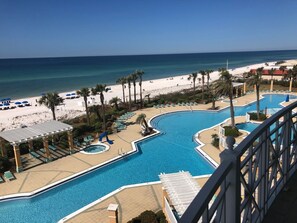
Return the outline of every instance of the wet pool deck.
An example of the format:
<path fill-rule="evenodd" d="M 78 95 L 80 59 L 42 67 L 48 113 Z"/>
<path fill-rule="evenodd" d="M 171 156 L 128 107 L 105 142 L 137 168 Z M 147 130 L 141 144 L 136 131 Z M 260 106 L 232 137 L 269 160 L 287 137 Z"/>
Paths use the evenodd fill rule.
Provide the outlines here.
<path fill-rule="evenodd" d="M 10 195 L 20 193 L 31 193 L 39 189 L 60 181 L 64 179 L 80 172 L 96 166 L 115 158 L 119 156 L 119 152 L 132 152 L 131 142 L 142 138 L 140 133 L 141 129 L 137 124 L 127 125 L 127 129 L 115 134 L 110 135 L 109 138 L 114 141 L 109 150 L 99 154 L 88 155 L 79 152 L 56 160 L 52 162 L 41 165 L 35 167 L 20 173 L 15 173 L 16 180 L 0 184 L 0 196 Z M 68 221 L 69 222 L 105 222 L 106 214 L 106 209 L 109 203 L 116 203 L 120 204 L 120 208 L 119 213 L 121 222 L 125 222 L 130 219 L 136 216 L 146 209 L 155 210 L 160 210 L 161 188 L 159 183 L 154 185 L 144 186 L 126 189 L 123 190 L 109 198 L 104 200 L 99 204 L 87 210 L 83 213 Z M 185 110 L 205 110 L 210 109 L 211 104 L 204 105 L 200 104 L 196 106 L 184 106 L 168 107 L 159 109 L 153 108 L 148 108 L 136 111 L 136 115 L 127 121 L 134 123 L 139 113 L 145 113 L 148 119 L 164 113 Z M 213 147 L 211 144 L 211 135 L 218 132 L 218 125 L 212 128 L 201 132 L 198 139 L 205 144 L 201 149 L 218 163 L 221 150 Z M 235 106 L 244 105 L 255 100 L 255 93 L 236 98 Z M 230 104 L 219 101 L 215 104 L 221 109 L 226 107 Z M 242 122 L 244 117 L 238 117 L 235 122 Z M 201 182 L 201 186 L 205 183 Z"/>

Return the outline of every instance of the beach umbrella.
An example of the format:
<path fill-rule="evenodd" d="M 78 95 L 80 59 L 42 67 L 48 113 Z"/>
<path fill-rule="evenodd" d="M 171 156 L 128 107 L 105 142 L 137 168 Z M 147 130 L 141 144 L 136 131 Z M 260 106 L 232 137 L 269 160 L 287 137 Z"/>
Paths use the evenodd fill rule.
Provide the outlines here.
<path fill-rule="evenodd" d="M 9 106 L 11 104 L 8 103 L 4 103 L 4 106 Z"/>
<path fill-rule="evenodd" d="M 15 102 L 14 104 L 19 105 L 23 104 L 20 102 Z"/>
<path fill-rule="evenodd" d="M 65 95 L 67 96 L 71 96 L 71 94 L 69 93 L 67 94 Z"/>
<path fill-rule="evenodd" d="M 71 95 L 76 95 L 76 93 L 71 93 Z"/>
<path fill-rule="evenodd" d="M 21 102 L 24 104 L 28 104 L 30 102 L 26 101 Z"/>

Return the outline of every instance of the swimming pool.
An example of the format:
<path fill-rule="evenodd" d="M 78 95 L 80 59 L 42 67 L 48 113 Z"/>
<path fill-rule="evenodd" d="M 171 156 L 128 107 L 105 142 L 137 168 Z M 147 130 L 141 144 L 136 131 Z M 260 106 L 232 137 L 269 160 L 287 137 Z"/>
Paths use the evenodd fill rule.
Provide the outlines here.
<path fill-rule="evenodd" d="M 237 128 L 243 130 L 250 132 L 250 133 L 257 128 L 260 124 L 248 122 L 246 123 L 244 123 L 236 124 Z"/>
<path fill-rule="evenodd" d="M 109 149 L 109 146 L 108 146 L 104 144 L 97 144 L 93 145 L 90 145 L 85 148 L 81 151 L 81 153 L 88 154 L 98 154 L 103 152 Z"/>
<path fill-rule="evenodd" d="M 0 222 L 56 222 L 71 213 L 124 185 L 148 182 L 159 180 L 157 175 L 163 172 L 168 173 L 183 170 L 188 171 L 194 176 L 213 173 L 214 169 L 211 164 L 201 157 L 194 149 L 197 145 L 192 139 L 193 135 L 199 131 L 217 124 L 229 118 L 229 108 L 217 112 L 209 111 L 177 112 L 157 117 L 152 120 L 152 125 L 160 131 L 160 135 L 139 142 L 135 145 L 139 148 L 139 152 L 76 179 L 32 198 L 11 201 L 7 201 L 0 203 Z M 261 108 L 270 107 L 280 107 L 279 103 L 285 100 L 285 95 L 266 95 L 261 102 Z M 246 111 L 255 110 L 255 105 L 254 103 L 244 107 L 235 107 L 235 115 L 245 115 Z"/>

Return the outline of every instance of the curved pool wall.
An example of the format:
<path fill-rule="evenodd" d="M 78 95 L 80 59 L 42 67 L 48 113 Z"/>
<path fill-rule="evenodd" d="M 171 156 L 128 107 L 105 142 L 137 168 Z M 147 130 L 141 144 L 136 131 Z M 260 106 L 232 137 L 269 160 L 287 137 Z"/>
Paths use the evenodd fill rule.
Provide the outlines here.
<path fill-rule="evenodd" d="M 163 172 L 175 172 L 181 170 L 190 171 L 193 176 L 208 174 L 213 172 L 213 168 L 206 160 L 199 156 L 194 149 L 197 145 L 193 139 L 193 135 L 201 130 L 215 125 L 229 118 L 229 109 L 227 108 L 216 112 L 200 111 L 178 112 L 154 118 L 151 125 L 160 130 L 160 135 L 141 141 L 135 145 L 139 148 L 139 152 L 131 156 L 127 156 L 120 160 L 112 163 L 80 177 L 74 180 L 68 182 L 29 199 L 24 199 L 0 202 L 0 222 L 56 222 L 71 213 L 109 193 L 125 185 L 131 184 L 135 184 L 159 180 L 157 175 Z M 280 107 L 280 102 L 284 101 L 285 95 L 273 95 L 267 94 L 261 101 L 261 108 L 270 107 Z M 255 110 L 255 103 L 242 107 L 235 107 L 235 115 L 243 115 L 250 110 Z"/>
<path fill-rule="evenodd" d="M 86 147 L 82 150 L 80 152 L 84 154 L 91 155 L 99 154 L 105 152 L 109 150 L 109 145 L 107 145 L 103 143 L 98 142 L 100 143 L 90 145 Z M 98 147 L 104 147 L 104 149 L 102 150 L 97 151 L 97 149 L 94 150 L 90 149 L 92 150 L 88 150 L 88 149 L 96 147 L 100 146 Z"/>

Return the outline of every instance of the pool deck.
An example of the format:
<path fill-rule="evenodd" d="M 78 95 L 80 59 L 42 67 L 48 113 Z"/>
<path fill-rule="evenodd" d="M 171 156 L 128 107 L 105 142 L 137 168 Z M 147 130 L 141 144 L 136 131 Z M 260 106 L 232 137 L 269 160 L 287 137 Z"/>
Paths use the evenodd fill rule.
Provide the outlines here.
<path fill-rule="evenodd" d="M 115 134 L 109 135 L 109 138 L 114 141 L 109 150 L 99 154 L 88 155 L 79 152 L 56 160 L 52 162 L 41 165 L 35 167 L 20 173 L 15 173 L 16 180 L 0 184 L 0 197 L 20 193 L 31 193 L 39 189 L 60 181 L 73 175 L 106 162 L 119 156 L 119 152 L 130 152 L 133 150 L 131 144 L 134 141 L 142 138 L 140 133 L 141 129 L 138 124 L 127 125 L 127 129 Z M 125 189 L 98 204 L 88 209 L 81 214 L 66 222 L 107 222 L 106 209 L 109 203 L 116 203 L 120 204 L 120 222 L 124 222 L 136 216 L 146 209 L 156 210 L 160 210 L 161 188 L 160 184 Z M 148 108 L 136 111 L 136 115 L 128 120 L 130 122 L 135 122 L 137 116 L 141 113 L 145 113 L 148 119 L 164 113 L 185 110 L 208 110 L 211 106 L 211 104 L 200 104 L 196 106 L 184 106 L 168 107 L 159 109 L 153 108 Z M 211 144 L 211 135 L 218 132 L 218 126 L 217 126 L 201 132 L 198 139 L 205 144 L 201 149 L 218 163 L 220 162 L 219 155 L 221 150 L 213 147 Z M 252 93 L 236 99 L 235 106 L 242 105 L 255 101 L 256 95 Z M 219 101 L 215 104 L 221 109 L 226 107 L 230 104 Z M 242 122 L 244 117 L 238 117 L 235 122 Z M 136 196 L 130 196 L 132 192 Z M 205 184 L 201 181 L 201 185 Z"/>

